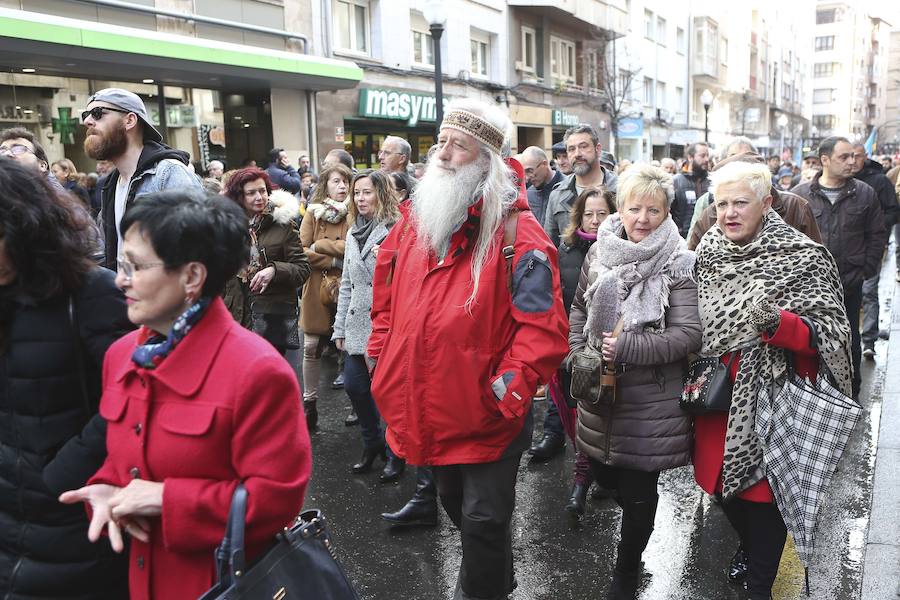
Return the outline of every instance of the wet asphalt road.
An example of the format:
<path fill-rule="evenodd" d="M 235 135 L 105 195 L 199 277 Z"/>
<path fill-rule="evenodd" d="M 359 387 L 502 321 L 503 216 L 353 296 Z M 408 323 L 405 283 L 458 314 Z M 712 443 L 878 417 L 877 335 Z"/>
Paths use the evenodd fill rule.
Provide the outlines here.
<path fill-rule="evenodd" d="M 379 483 L 380 462 L 370 474 L 352 475 L 350 469 L 362 450 L 358 427 L 346 427 L 343 422 L 351 406 L 343 391 L 331 391 L 330 384 L 337 372 L 336 361 L 325 358 L 322 370 L 319 431 L 313 435 L 314 468 L 305 506 L 324 509 L 339 556 L 362 597 L 368 600 L 442 600 L 452 597 L 461 555 L 458 532 L 442 511 L 438 527 L 391 531 L 380 518 L 381 512 L 399 509 L 413 494 L 415 475 L 411 469 L 397 483 L 384 485 Z M 523 455 L 517 486 L 517 502 L 513 534 L 516 575 L 520 586 L 511 597 L 515 600 L 605 599 L 614 562 L 619 519 L 618 507 L 610 500 L 588 500 L 587 514 L 578 528 L 571 527 L 563 510 L 570 489 L 574 450 L 570 448 L 546 464 L 531 465 Z M 742 600 L 746 595 L 728 583 L 723 573 L 738 543 L 721 510 L 694 483 L 690 466 L 663 473 L 660 480 L 660 500 L 654 533 L 644 556 L 645 565 L 639 598 L 646 600 Z M 860 596 L 863 556 L 868 528 L 876 439 L 881 409 L 881 386 L 887 342 L 878 341 L 876 361 L 863 361 L 862 417 L 853 434 L 821 511 L 815 563 L 810 570 L 811 598 L 818 600 L 857 600 Z M 789 540 L 773 593 L 774 600 L 805 599 L 802 568 Z M 890 320 L 888 296 L 893 289 L 893 264 L 884 266 L 890 281 L 882 280 L 882 323 Z M 537 440 L 547 403 L 538 400 L 534 405 Z"/>

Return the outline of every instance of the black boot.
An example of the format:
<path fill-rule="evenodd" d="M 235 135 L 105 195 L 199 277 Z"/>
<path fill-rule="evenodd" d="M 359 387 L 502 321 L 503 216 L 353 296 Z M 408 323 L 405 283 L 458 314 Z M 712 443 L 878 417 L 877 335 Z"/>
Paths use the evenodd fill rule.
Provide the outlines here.
<path fill-rule="evenodd" d="M 744 582 L 746 580 L 748 573 L 748 559 L 742 545 L 739 546 L 731 561 L 727 570 L 727 577 L 730 583 L 737 584 Z"/>
<path fill-rule="evenodd" d="M 386 447 L 383 445 L 379 447 L 369 448 L 364 448 L 360 461 L 352 466 L 352 472 L 356 474 L 360 474 L 369 472 L 375 460 L 380 456 L 383 461 L 387 461 Z"/>
<path fill-rule="evenodd" d="M 577 522 L 584 515 L 586 500 L 589 484 L 576 483 L 573 486 L 569 500 L 564 509 L 569 515 L 571 519 Z"/>
<path fill-rule="evenodd" d="M 304 400 L 303 405 L 304 413 L 308 429 L 311 432 L 317 430 L 318 415 L 316 401 L 308 401 Z"/>
<path fill-rule="evenodd" d="M 382 513 L 381 517 L 393 526 L 437 526 L 438 512 L 435 486 L 431 469 L 427 467 L 417 467 L 417 481 L 415 494 L 399 511 L 391 513 Z"/>
<path fill-rule="evenodd" d="M 397 480 L 404 471 L 405 469 L 405 460 L 396 456 L 392 453 L 388 456 L 386 464 L 380 476 L 380 481 L 383 483 L 389 483 Z"/>
<path fill-rule="evenodd" d="M 646 547 L 653 530 L 658 497 L 649 500 L 641 501 L 630 500 L 621 502 L 623 509 L 622 521 L 615 568 L 609 596 L 609 600 L 635 600 L 639 582 L 639 576 L 642 568 L 641 555 Z"/>
<path fill-rule="evenodd" d="M 531 447 L 529 452 L 532 456 L 531 460 L 534 462 L 543 462 L 548 460 L 557 454 L 564 451 L 565 447 L 565 440 L 563 435 L 553 432 L 546 432 L 539 443 Z"/>

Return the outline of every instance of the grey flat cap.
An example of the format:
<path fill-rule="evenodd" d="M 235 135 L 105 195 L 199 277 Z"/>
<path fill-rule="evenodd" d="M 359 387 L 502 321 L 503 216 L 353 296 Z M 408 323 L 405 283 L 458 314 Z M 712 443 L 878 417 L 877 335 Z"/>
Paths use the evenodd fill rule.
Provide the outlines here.
<path fill-rule="evenodd" d="M 144 139 L 158 142 L 162 142 L 162 136 L 151 123 L 149 117 L 147 110 L 142 100 L 135 93 L 119 88 L 107 88 L 97 92 L 90 97 L 88 101 L 88 106 L 92 102 L 96 101 L 103 102 L 133 113 L 144 123 Z"/>

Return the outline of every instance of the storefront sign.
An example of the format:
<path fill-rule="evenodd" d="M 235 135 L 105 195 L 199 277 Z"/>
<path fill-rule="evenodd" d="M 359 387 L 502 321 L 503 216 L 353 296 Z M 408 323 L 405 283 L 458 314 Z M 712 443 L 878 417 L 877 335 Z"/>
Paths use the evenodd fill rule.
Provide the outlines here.
<path fill-rule="evenodd" d="M 637 118 L 623 118 L 619 120 L 618 127 L 618 137 L 625 139 L 639 139 L 643 137 L 644 126 L 643 119 Z"/>
<path fill-rule="evenodd" d="M 175 105 L 166 107 L 167 127 L 181 128 L 180 127 L 192 128 L 196 126 L 196 117 L 195 108 L 191 105 Z M 151 122 L 155 126 L 160 126 L 158 105 L 153 105 L 148 107 L 148 112 Z"/>
<path fill-rule="evenodd" d="M 9 122 L 46 122 L 50 120 L 49 113 L 49 107 L 45 105 L 28 106 L 26 105 L 4 105 L 0 107 L 0 121 Z"/>
<path fill-rule="evenodd" d="M 433 95 L 372 88 L 362 88 L 359 95 L 359 116 L 364 117 L 398 120 L 405 120 L 409 126 L 414 126 L 420 122 L 434 122 L 436 118 L 436 101 Z M 450 98 L 445 97 L 442 102 L 445 110 Z"/>
<path fill-rule="evenodd" d="M 52 118 L 52 132 L 60 134 L 60 142 L 65 145 L 70 144 L 74 144 L 74 135 L 80 122 L 76 119 L 71 117 L 71 107 L 58 107 L 59 118 Z"/>
<path fill-rule="evenodd" d="M 579 115 L 568 112 L 564 110 L 552 110 L 552 126 L 563 126 L 570 127 L 579 125 L 581 122 Z"/>

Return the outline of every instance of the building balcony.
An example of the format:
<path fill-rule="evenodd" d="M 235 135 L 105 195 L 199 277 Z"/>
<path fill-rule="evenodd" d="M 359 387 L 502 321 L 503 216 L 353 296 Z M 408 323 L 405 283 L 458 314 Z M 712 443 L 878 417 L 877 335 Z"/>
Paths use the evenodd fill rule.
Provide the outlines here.
<path fill-rule="evenodd" d="M 600 0 L 508 0 L 508 5 L 512 7 L 528 8 L 552 18 L 564 21 L 569 21 L 574 18 L 581 22 L 585 27 L 596 28 L 608 33 L 614 39 L 625 36 L 628 32 L 628 15 L 626 11 L 611 3 Z"/>

